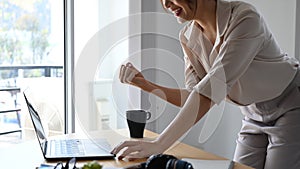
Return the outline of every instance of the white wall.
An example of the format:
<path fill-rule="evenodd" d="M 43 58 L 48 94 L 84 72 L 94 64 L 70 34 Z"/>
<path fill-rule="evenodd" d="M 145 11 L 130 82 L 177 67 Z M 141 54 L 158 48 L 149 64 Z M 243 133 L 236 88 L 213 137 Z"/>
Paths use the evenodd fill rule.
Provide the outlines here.
<path fill-rule="evenodd" d="M 156 48 L 156 50 L 151 50 L 142 57 L 142 68 L 156 67 L 158 69 L 145 71 L 145 76 L 151 80 L 162 85 L 173 87 L 183 87 L 183 64 L 181 47 L 177 39 L 159 34 L 146 34 L 142 36 L 142 50 Z M 211 116 L 220 117 L 223 111 L 223 116 L 216 126 L 208 127 L 204 134 L 210 132 L 207 139 L 202 142 L 199 142 L 200 133 L 203 128 L 206 118 L 206 115 L 187 135 L 182 138 L 184 142 L 211 152 L 228 158 L 232 158 L 235 147 L 235 140 L 241 124 L 242 115 L 237 107 L 227 103 L 222 107 L 214 108 L 210 113 Z M 296 17 L 296 0 L 265 0 L 261 1 L 255 0 L 246 0 L 258 8 L 264 16 L 278 41 L 284 51 L 291 55 L 295 55 L 295 37 L 296 25 L 295 21 Z M 151 123 L 147 124 L 147 128 L 160 133 L 170 122 L 174 118 L 178 112 L 179 108 L 165 103 L 161 100 L 146 93 L 142 93 L 142 108 L 151 110 L 156 115 L 157 119 L 153 119 Z M 142 20 L 142 29 L 152 29 L 158 33 L 163 27 L 169 31 L 172 35 L 176 36 L 183 25 L 179 25 L 174 18 L 161 23 L 159 17 L 152 20 Z M 142 12 L 164 12 L 159 1 L 152 1 L 142 0 Z"/>

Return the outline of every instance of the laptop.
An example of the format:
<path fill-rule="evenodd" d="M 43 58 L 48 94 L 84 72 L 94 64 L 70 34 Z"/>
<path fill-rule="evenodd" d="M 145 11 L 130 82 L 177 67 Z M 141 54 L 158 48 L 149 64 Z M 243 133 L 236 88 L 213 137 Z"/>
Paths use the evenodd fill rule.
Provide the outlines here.
<path fill-rule="evenodd" d="M 25 99 L 29 112 L 35 131 L 38 141 L 44 157 L 47 160 L 66 160 L 75 157 L 78 159 L 83 159 L 87 160 L 94 159 L 103 159 L 114 158 L 115 156 L 110 153 L 111 147 L 105 138 L 97 139 L 78 139 L 74 138 L 66 139 L 48 139 L 45 133 L 44 128 L 42 124 L 41 119 L 38 113 L 34 107 L 28 95 L 23 92 Z"/>

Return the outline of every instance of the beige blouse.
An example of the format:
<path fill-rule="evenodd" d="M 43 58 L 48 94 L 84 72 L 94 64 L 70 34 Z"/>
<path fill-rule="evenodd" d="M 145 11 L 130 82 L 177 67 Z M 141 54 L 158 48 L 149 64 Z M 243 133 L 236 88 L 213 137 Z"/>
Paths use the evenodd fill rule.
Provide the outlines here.
<path fill-rule="evenodd" d="M 194 21 L 191 22 L 184 27 L 180 33 L 180 40 L 185 56 L 185 82 L 188 90 L 195 90 L 201 94 L 209 98 L 218 105 L 224 98 L 228 98 L 232 101 L 241 105 L 247 105 L 271 99 L 281 94 L 291 81 L 295 75 L 299 65 L 296 59 L 282 52 L 271 32 L 268 28 L 262 16 L 256 10 L 253 6 L 244 2 L 230 2 L 221 0 L 217 0 L 217 36 L 214 45 L 209 41 Z"/>

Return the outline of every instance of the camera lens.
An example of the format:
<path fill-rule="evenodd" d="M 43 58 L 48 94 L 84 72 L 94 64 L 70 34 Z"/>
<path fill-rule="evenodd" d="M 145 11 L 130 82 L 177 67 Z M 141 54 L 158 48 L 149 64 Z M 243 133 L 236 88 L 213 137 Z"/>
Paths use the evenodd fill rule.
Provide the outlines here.
<path fill-rule="evenodd" d="M 193 166 L 189 163 L 185 161 L 182 160 L 172 159 L 168 161 L 166 165 L 166 169 L 193 169 Z"/>

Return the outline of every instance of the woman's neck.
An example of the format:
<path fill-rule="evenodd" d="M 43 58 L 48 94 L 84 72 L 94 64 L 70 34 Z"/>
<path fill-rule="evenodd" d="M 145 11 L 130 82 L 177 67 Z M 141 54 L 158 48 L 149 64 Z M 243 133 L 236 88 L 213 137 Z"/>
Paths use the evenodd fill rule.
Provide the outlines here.
<path fill-rule="evenodd" d="M 208 37 L 210 41 L 214 44 L 214 42 L 216 38 L 217 27 L 216 24 L 216 11 L 217 5 L 216 0 L 198 0 L 197 10 L 196 13 L 194 21 L 195 19 L 195 21 L 202 30 L 204 34 Z"/>

